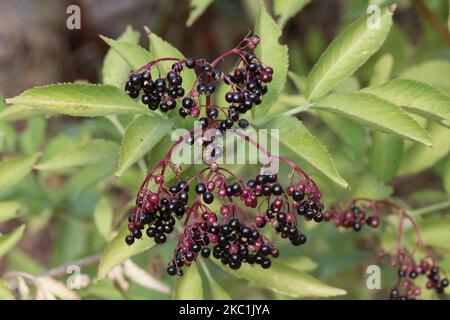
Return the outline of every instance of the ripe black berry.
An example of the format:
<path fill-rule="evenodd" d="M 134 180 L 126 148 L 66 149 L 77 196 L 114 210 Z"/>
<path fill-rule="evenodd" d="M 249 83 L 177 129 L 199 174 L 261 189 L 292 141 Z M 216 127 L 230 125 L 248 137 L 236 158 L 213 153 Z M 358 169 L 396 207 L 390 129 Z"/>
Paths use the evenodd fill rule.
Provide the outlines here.
<path fill-rule="evenodd" d="M 207 189 L 205 184 L 203 183 L 198 183 L 195 188 L 195 190 L 197 194 L 201 194 L 205 193 Z"/>
<path fill-rule="evenodd" d="M 195 104 L 193 99 L 188 97 L 184 97 L 186 98 L 183 98 L 182 102 L 182 106 L 185 108 L 189 109 L 193 107 L 194 105 Z"/>
<path fill-rule="evenodd" d="M 167 269 L 167 273 L 172 276 L 176 275 L 177 271 L 175 266 L 173 265 L 169 265 L 169 267 Z"/>
<path fill-rule="evenodd" d="M 143 238 L 142 237 L 142 232 L 138 229 L 134 229 L 132 233 L 134 238 L 139 239 Z"/>
<path fill-rule="evenodd" d="M 187 68 L 190 68 L 191 69 L 195 67 L 195 60 L 192 58 L 187 58 L 185 63 Z"/>
<path fill-rule="evenodd" d="M 135 240 L 134 236 L 129 234 L 129 236 L 128 234 L 125 238 L 125 240 L 128 245 L 132 245 L 133 244 Z"/>
<path fill-rule="evenodd" d="M 206 258 L 208 258 L 209 257 L 211 252 L 209 248 L 207 247 L 203 247 L 201 250 L 201 255 Z"/>
<path fill-rule="evenodd" d="M 213 193 L 209 192 L 205 192 L 203 195 L 203 200 L 206 204 L 210 204 L 214 201 L 214 197 Z"/>
<path fill-rule="evenodd" d="M 218 110 L 215 108 L 209 108 L 206 113 L 208 117 L 208 118 L 213 119 L 217 118 L 218 114 Z"/>

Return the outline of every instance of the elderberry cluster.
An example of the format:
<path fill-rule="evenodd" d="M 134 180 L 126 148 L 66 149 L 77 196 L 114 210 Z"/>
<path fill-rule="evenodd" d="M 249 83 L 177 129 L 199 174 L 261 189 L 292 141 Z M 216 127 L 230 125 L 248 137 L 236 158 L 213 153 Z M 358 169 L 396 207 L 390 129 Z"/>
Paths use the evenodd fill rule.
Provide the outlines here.
<path fill-rule="evenodd" d="M 125 90 L 131 98 L 138 98 L 142 89 L 141 101 L 151 110 L 159 109 L 164 112 L 174 109 L 180 101 L 179 115 L 184 118 L 189 115 L 195 118 L 202 114 L 201 108 L 205 108 L 204 116 L 200 120 L 205 127 L 216 128 L 224 132 L 235 124 L 242 128 L 246 128 L 249 124 L 246 119 L 240 118 L 240 114 L 243 114 L 262 102 L 262 97 L 268 90 L 267 84 L 272 81 L 273 69 L 260 61 L 253 52 L 260 40 L 257 35 L 250 35 L 240 42 L 239 45 L 212 62 L 202 58 L 198 59 L 190 58 L 185 59 L 165 58 L 152 61 L 135 72 L 131 74 L 125 85 Z M 220 107 L 212 104 L 210 98 L 216 90 L 216 85 L 222 82 L 230 87 L 224 98 L 229 103 L 229 107 Z M 226 75 L 215 65 L 228 56 L 234 54 L 239 58 L 239 63 L 232 73 Z M 160 62 L 172 59 L 176 61 L 166 76 L 152 79 L 151 69 Z M 194 87 L 186 93 L 182 85 L 183 79 L 181 74 L 184 68 L 193 69 L 197 76 Z M 206 103 L 202 97 L 207 97 Z"/>
<path fill-rule="evenodd" d="M 343 211 L 335 211 L 331 210 L 324 213 L 324 217 L 325 221 L 333 221 L 336 227 L 348 228 L 352 228 L 356 232 L 360 231 L 363 226 L 366 225 L 370 227 L 375 229 L 379 227 L 380 223 L 379 217 L 375 214 L 370 216 L 366 216 L 366 211 L 362 208 L 357 206 L 353 206 L 348 209 Z"/>
<path fill-rule="evenodd" d="M 442 275 L 442 270 L 436 265 L 430 264 L 426 259 L 422 259 L 419 263 L 415 263 L 411 256 L 408 256 L 402 252 L 391 260 L 391 265 L 397 265 L 397 272 L 398 280 L 396 286 L 390 291 L 390 300 L 410 300 L 419 298 L 421 295 L 421 288 L 415 284 L 416 279 L 421 276 L 424 276 L 428 279 L 425 286 L 429 290 L 435 290 L 436 293 L 440 294 L 444 293 L 445 288 L 449 286 L 449 280 Z"/>
<path fill-rule="evenodd" d="M 243 263 L 254 264 L 259 264 L 262 268 L 266 269 L 271 266 L 271 262 L 270 257 L 275 258 L 279 257 L 279 252 L 277 248 L 266 240 L 262 236 L 257 230 L 250 226 L 240 222 L 237 218 L 233 217 L 226 223 L 222 224 L 204 222 L 198 225 L 194 225 L 185 233 L 183 245 L 176 250 L 174 258 L 168 265 L 167 272 L 170 275 L 183 275 L 182 267 L 191 265 L 197 258 L 199 254 L 205 258 L 209 258 L 211 254 L 216 259 L 220 260 L 223 265 L 227 265 L 234 270 L 239 269 Z M 212 221 L 208 217 L 204 217 L 204 220 Z"/>
<path fill-rule="evenodd" d="M 125 90 L 130 97 L 135 98 L 139 97 L 141 89 L 144 94 L 140 97 L 143 104 L 147 105 L 150 110 L 157 110 L 158 108 L 164 113 L 176 108 L 177 103 L 177 99 L 184 96 L 185 91 L 181 85 L 183 80 L 180 73 L 183 67 L 180 63 L 176 63 L 172 66 L 172 70 L 167 73 L 166 77 L 162 78 L 162 77 L 153 80 L 150 72 L 146 71 L 131 74 L 129 79 L 125 85 Z"/>
<path fill-rule="evenodd" d="M 147 225 L 146 233 L 149 238 L 153 238 L 157 244 L 161 244 L 167 241 L 167 235 L 173 232 L 176 219 L 181 219 L 186 211 L 186 207 L 189 197 L 189 187 L 185 181 L 181 181 L 176 185 L 170 187 L 168 196 L 160 198 L 157 194 L 148 190 L 144 190 L 140 192 L 137 199 L 136 208 L 133 209 L 128 218 L 129 223 L 128 228 L 131 233 L 126 236 L 125 240 L 128 245 L 132 245 L 136 239 L 142 239 L 142 231 Z"/>

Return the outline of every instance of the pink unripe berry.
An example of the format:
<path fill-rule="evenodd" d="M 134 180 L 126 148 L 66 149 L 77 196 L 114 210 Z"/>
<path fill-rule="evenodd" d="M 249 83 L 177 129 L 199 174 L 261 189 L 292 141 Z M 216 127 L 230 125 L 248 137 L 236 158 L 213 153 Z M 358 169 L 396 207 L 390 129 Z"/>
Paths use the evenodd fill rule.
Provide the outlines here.
<path fill-rule="evenodd" d="M 209 181 L 207 184 L 207 187 L 208 191 L 212 192 L 213 190 L 214 192 L 215 186 L 215 185 L 213 181 Z"/>
<path fill-rule="evenodd" d="M 224 205 L 222 205 L 220 209 L 220 213 L 225 216 L 229 215 L 230 213 L 230 208 L 228 206 Z"/>
<path fill-rule="evenodd" d="M 164 181 L 164 178 L 160 175 L 156 175 L 154 178 L 154 180 L 157 185 L 161 185 Z"/>

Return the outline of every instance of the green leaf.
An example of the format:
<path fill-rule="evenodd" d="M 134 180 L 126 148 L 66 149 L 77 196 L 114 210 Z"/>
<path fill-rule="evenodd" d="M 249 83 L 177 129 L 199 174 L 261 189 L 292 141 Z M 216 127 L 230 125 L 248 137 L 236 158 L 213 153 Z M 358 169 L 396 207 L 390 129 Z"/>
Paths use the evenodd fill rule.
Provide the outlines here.
<path fill-rule="evenodd" d="M 209 285 L 211 293 L 211 298 L 214 300 L 231 300 L 231 298 L 229 294 L 211 277 L 209 277 L 208 280 Z"/>
<path fill-rule="evenodd" d="M 421 221 L 419 225 L 421 236 L 425 244 L 431 246 L 444 247 L 448 248 L 450 244 L 450 232 L 447 231 L 450 230 L 450 216 L 441 217 L 443 216 L 437 216 Z M 409 239 L 416 239 L 414 232 L 411 228 L 408 233 Z"/>
<path fill-rule="evenodd" d="M 0 192 L 4 191 L 10 188 L 18 183 L 27 176 L 29 175 L 32 170 L 32 167 L 36 162 L 41 155 L 41 153 L 37 153 L 29 156 L 19 156 L 7 158 L 3 159 L 0 163 Z"/>
<path fill-rule="evenodd" d="M 132 121 L 127 128 L 121 144 L 119 160 L 116 176 L 120 176 L 131 166 L 135 163 L 154 147 L 170 130 L 175 122 L 170 119 L 163 119 L 159 117 L 141 116 Z"/>
<path fill-rule="evenodd" d="M 177 280 L 176 286 L 174 294 L 174 298 L 177 300 L 203 300 L 203 293 L 202 280 L 198 269 L 195 263 L 190 266 L 190 267 L 185 269 L 183 277 L 179 277 Z"/>
<path fill-rule="evenodd" d="M 16 150 L 16 142 L 18 138 L 18 133 L 12 123 L 2 122 L 0 122 L 0 153 L 4 153 L 13 152 Z"/>
<path fill-rule="evenodd" d="M 11 104 L 26 105 L 34 108 L 75 116 L 87 117 L 94 116 L 101 116 L 113 114 L 146 113 L 146 108 L 132 99 L 122 90 L 116 87 L 109 85 L 100 85 L 76 83 L 70 83 L 68 84 L 54 84 L 46 86 L 32 88 L 13 98 L 7 99 L 7 102 Z"/>
<path fill-rule="evenodd" d="M 20 134 L 19 139 L 19 144 L 21 151 L 25 154 L 32 154 L 35 152 L 43 145 L 45 138 L 46 122 L 41 118 L 33 118 L 28 121 L 26 129 Z"/>
<path fill-rule="evenodd" d="M 429 123 L 427 128 L 432 138 L 433 146 L 431 149 L 420 145 L 414 145 L 407 149 L 403 155 L 398 174 L 401 175 L 407 175 L 414 174 L 432 166 L 445 156 L 447 155 L 450 150 L 450 129 L 446 128 L 434 123 Z"/>
<path fill-rule="evenodd" d="M 294 269 L 304 272 L 310 272 L 315 270 L 318 266 L 319 265 L 310 258 L 305 256 L 301 256 L 303 257 L 291 257 L 283 258 L 283 257 L 278 260 L 281 263 Z"/>
<path fill-rule="evenodd" d="M 0 223 L 19 217 L 21 214 L 22 205 L 20 202 L 12 201 L 4 201 L 0 202 Z"/>
<path fill-rule="evenodd" d="M 373 74 L 370 81 L 370 86 L 379 85 L 383 84 L 389 80 L 392 71 L 394 60 L 392 55 L 390 54 L 385 54 L 379 58 L 376 63 L 374 67 Z"/>
<path fill-rule="evenodd" d="M 287 21 L 301 11 L 311 0 L 274 0 L 274 12 L 276 16 L 279 16 L 278 23 L 282 29 Z"/>
<path fill-rule="evenodd" d="M 290 297 L 301 298 L 310 297 L 312 298 L 337 296 L 347 294 L 344 290 L 330 286 L 322 282 L 308 274 L 296 269 L 290 267 L 276 261 L 272 261 L 271 267 L 265 270 L 255 265 L 251 266 L 247 264 L 243 264 L 239 270 L 231 270 L 228 266 L 224 266 L 218 259 L 210 259 L 217 265 L 234 276 L 252 281 L 256 284 L 272 291 L 290 296 Z"/>
<path fill-rule="evenodd" d="M 363 16 L 345 29 L 328 47 L 323 53 L 313 68 L 308 76 L 306 94 L 309 100 L 316 100 L 322 97 L 336 86 L 342 80 L 351 75 L 371 57 L 381 46 L 385 40 L 392 25 L 392 21 L 393 9 L 386 8 L 382 10 L 379 19 L 379 28 L 373 27 L 369 28 L 368 25 L 375 17 Z"/>
<path fill-rule="evenodd" d="M 288 74 L 289 77 L 292 81 L 295 87 L 298 91 L 299 93 L 303 93 L 305 91 L 306 87 L 306 82 L 307 78 L 303 76 L 301 76 L 291 71 L 289 71 Z"/>
<path fill-rule="evenodd" d="M 448 90 L 450 87 L 450 80 L 448 76 L 450 73 L 450 62 L 447 60 L 429 60 L 419 64 L 411 67 L 407 69 L 400 73 L 399 78 L 413 80 L 426 83 L 435 87 Z"/>
<path fill-rule="evenodd" d="M 282 45 L 279 43 L 279 39 L 282 33 L 280 28 L 268 13 L 263 3 L 261 3 L 256 21 L 255 30 L 255 34 L 259 36 L 261 40 L 256 50 L 256 53 L 259 59 L 272 67 L 274 71 L 272 80 L 268 87 L 268 92 L 264 97 L 263 101 L 257 108 L 257 116 L 262 117 L 268 113 L 268 109 L 276 102 L 285 85 L 289 64 L 288 49 L 287 45 Z"/>
<path fill-rule="evenodd" d="M 355 155 L 360 158 L 364 158 L 365 156 L 369 141 L 369 136 L 367 131 L 364 127 L 352 120 L 342 116 L 333 114 L 332 113 L 316 110 L 312 113 L 316 116 L 326 124 L 327 128 L 331 130 L 341 140 L 354 151 Z"/>
<path fill-rule="evenodd" d="M 128 64 L 132 70 L 136 70 L 149 62 L 154 59 L 154 56 L 149 52 L 137 44 L 116 40 L 114 40 L 104 36 L 100 36 L 103 40 L 121 56 Z"/>
<path fill-rule="evenodd" d="M 393 194 L 393 188 L 379 181 L 373 176 L 367 173 L 365 173 L 359 176 L 353 187 L 351 194 L 351 198 L 367 198 L 376 200 L 385 199 L 389 197 Z"/>
<path fill-rule="evenodd" d="M 284 118 L 279 118 L 272 120 L 267 123 L 268 128 L 279 129 L 279 134 L 280 142 L 293 151 L 306 161 L 316 168 L 330 179 L 342 187 L 346 188 L 348 184 L 340 175 L 337 170 L 334 162 L 330 154 L 323 144 L 307 130 L 307 129 L 300 121 L 293 117 L 288 117 Z"/>
<path fill-rule="evenodd" d="M 196 20 L 200 17 L 213 1 L 214 0 L 190 0 L 190 13 L 188 19 L 186 23 L 186 26 L 191 27 Z"/>
<path fill-rule="evenodd" d="M 112 164 L 117 160 L 118 146 L 115 142 L 98 139 L 94 139 L 78 145 L 62 152 L 52 157 L 46 161 L 35 166 L 36 169 L 41 170 L 57 170 L 86 165 L 102 163 L 107 164 Z"/>
<path fill-rule="evenodd" d="M 176 48 L 166 41 L 151 31 L 148 36 L 150 44 L 150 51 L 155 59 L 162 58 L 170 58 L 185 59 L 184 55 Z M 183 87 L 188 93 L 194 85 L 196 77 L 194 70 L 185 68 L 183 71 Z M 162 71 L 167 73 L 171 68 L 174 61 L 164 61 L 158 64 L 158 65 Z"/>
<path fill-rule="evenodd" d="M 21 239 L 25 229 L 25 225 L 21 225 L 21 226 L 17 228 L 9 234 L 0 236 L 0 258 L 3 256 L 16 245 L 19 240 Z"/>
<path fill-rule="evenodd" d="M 433 120 L 441 122 L 445 126 L 450 127 L 450 97 L 429 85 L 411 80 L 398 79 L 390 81 L 383 85 L 369 87 L 361 91 L 375 95 L 396 105 L 403 107 L 409 111 L 429 118 Z"/>
<path fill-rule="evenodd" d="M 401 138 L 380 132 L 373 132 L 372 141 L 372 146 L 370 154 L 371 168 L 373 173 L 377 179 L 383 182 L 388 181 L 395 176 L 399 167 L 403 151 L 403 141 Z"/>
<path fill-rule="evenodd" d="M 450 157 L 449 157 L 446 162 L 445 168 L 444 171 L 443 178 L 444 186 L 446 191 L 450 196 Z"/>
<path fill-rule="evenodd" d="M 94 216 L 94 222 L 97 229 L 102 236 L 105 240 L 109 240 L 111 233 L 112 229 L 113 217 L 113 209 L 110 204 L 107 198 L 102 197 L 98 203 L 95 208 L 93 218 Z"/>
<path fill-rule="evenodd" d="M 125 238 L 128 233 L 129 235 L 128 226 L 128 221 L 124 221 L 121 226 L 119 230 L 117 235 L 109 242 L 102 254 L 100 262 L 98 268 L 98 272 L 97 276 L 99 280 L 104 279 L 107 274 L 116 266 L 121 264 L 131 257 L 145 251 L 149 249 L 155 245 L 154 241 L 146 237 L 140 240 L 136 240 L 133 245 L 129 246 L 125 243 Z"/>
<path fill-rule="evenodd" d="M 22 105 L 13 105 L 8 107 L 7 107 L 0 111 L 0 121 L 9 121 L 11 122 L 31 118 L 37 116 L 46 116 L 56 114 L 50 111 L 41 109 L 37 109 L 33 107 Z"/>
<path fill-rule="evenodd" d="M 59 215 L 57 226 L 57 233 L 54 242 L 52 253 L 52 261 L 53 265 L 59 265 L 77 259 L 81 258 L 86 255 L 89 247 L 89 236 L 87 228 L 80 219 L 72 218 L 74 217 Z"/>
<path fill-rule="evenodd" d="M 0 300 L 14 300 L 14 297 L 11 292 L 11 289 L 9 284 L 6 280 L 0 279 Z"/>
<path fill-rule="evenodd" d="M 104 60 L 102 70 L 102 82 L 105 84 L 110 84 L 122 89 L 124 84 L 129 76 L 130 70 L 130 66 L 124 58 L 112 48 L 107 51 L 107 53 Z M 136 45 L 138 43 L 140 35 L 138 32 L 134 31 L 131 26 L 127 26 L 124 32 L 117 40 L 123 42 L 134 44 Z"/>
<path fill-rule="evenodd" d="M 410 116 L 406 112 L 389 102 L 372 95 L 364 93 L 356 92 L 357 93 L 336 94 L 331 94 L 319 100 L 314 107 L 318 108 L 346 116 L 354 119 L 361 123 L 368 125 L 374 128 L 388 133 L 392 133 L 411 140 L 416 141 L 431 147 L 431 140 L 429 134 Z"/>

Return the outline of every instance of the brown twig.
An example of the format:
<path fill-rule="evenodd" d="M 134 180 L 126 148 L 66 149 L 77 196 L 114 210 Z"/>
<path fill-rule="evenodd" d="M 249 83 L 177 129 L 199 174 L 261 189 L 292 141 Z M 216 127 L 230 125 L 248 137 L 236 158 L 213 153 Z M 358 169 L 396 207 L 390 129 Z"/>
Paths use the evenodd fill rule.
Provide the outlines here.
<path fill-rule="evenodd" d="M 439 21 L 436 17 L 426 6 L 423 1 L 424 0 L 411 0 L 411 1 L 413 5 L 419 13 L 431 26 L 439 35 L 446 44 L 450 47 L 450 34 L 446 27 Z"/>

